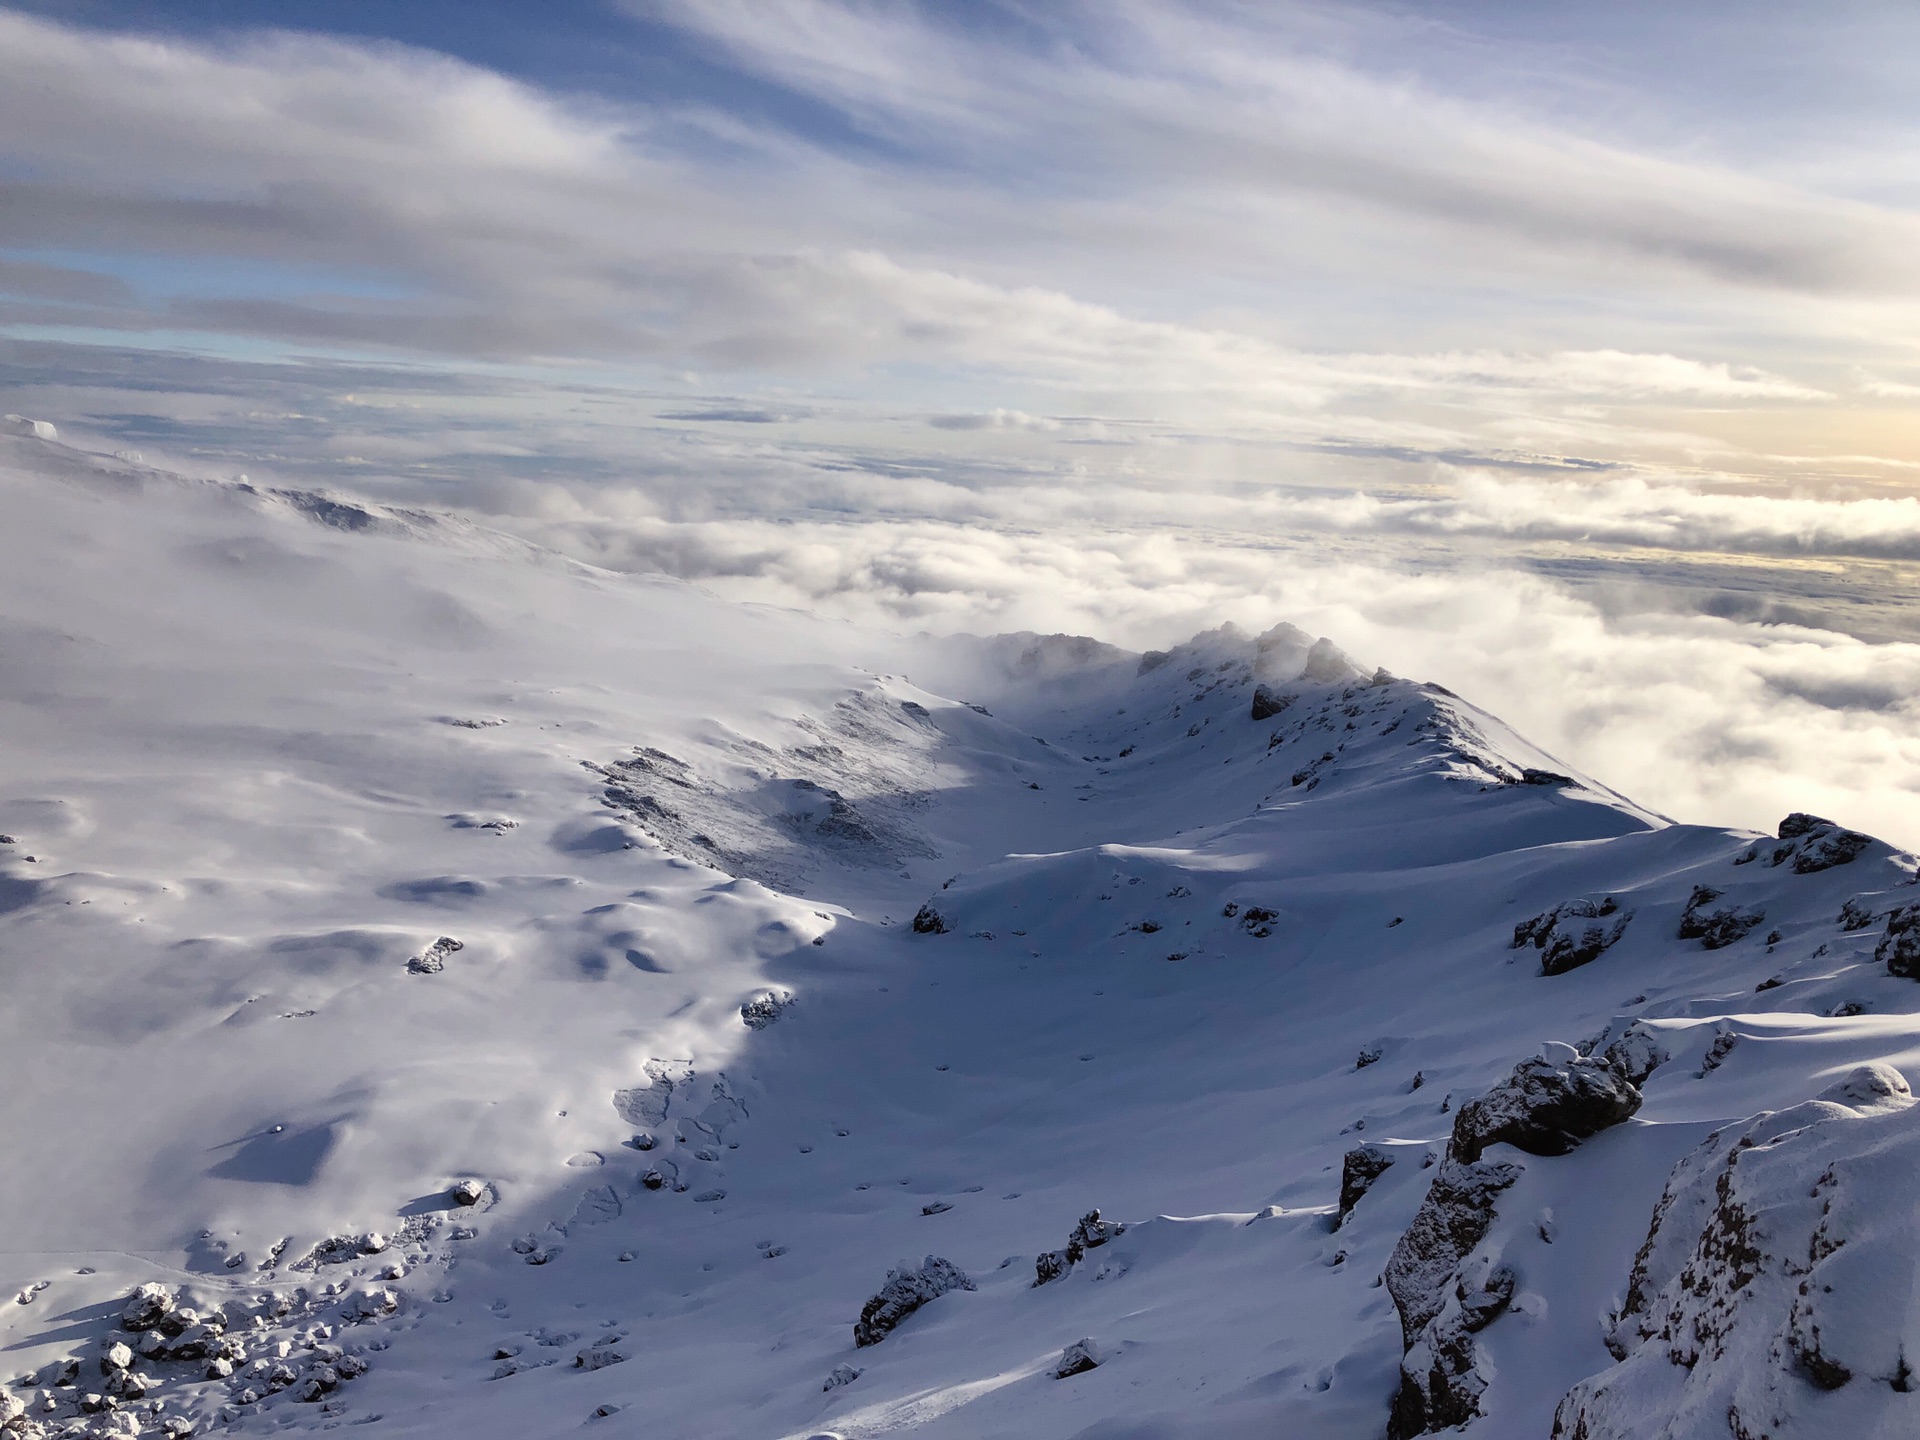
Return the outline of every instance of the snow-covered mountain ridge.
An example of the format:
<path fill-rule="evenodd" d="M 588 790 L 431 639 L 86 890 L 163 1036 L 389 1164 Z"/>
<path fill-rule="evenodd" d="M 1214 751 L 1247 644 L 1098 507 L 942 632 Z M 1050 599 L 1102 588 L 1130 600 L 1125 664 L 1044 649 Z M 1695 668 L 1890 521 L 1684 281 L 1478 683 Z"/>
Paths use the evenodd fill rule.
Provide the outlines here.
<path fill-rule="evenodd" d="M 5 1434 L 364 1426 L 383 1434 L 767 1436 L 1375 1436 L 1461 1420 L 1481 1436 L 1912 1434 L 1914 1114 L 1903 1074 L 1920 1062 L 1920 914 L 1911 858 L 1837 826 L 1793 816 L 1776 837 L 1673 824 L 1575 773 L 1457 696 L 1376 671 L 1285 625 L 1256 637 L 1225 627 L 1145 657 L 1073 637 L 893 638 L 588 569 L 454 519 L 251 487 L 190 482 L 25 435 L 0 438 L 0 975 L 0 1121 Z"/>

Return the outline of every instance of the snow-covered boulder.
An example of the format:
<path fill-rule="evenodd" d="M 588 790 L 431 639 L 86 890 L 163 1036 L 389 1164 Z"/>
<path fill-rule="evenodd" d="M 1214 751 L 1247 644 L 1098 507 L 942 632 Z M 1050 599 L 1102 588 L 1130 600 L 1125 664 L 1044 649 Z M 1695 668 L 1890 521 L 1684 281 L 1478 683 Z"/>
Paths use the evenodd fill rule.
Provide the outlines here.
<path fill-rule="evenodd" d="M 454 1204 L 461 1207 L 470 1207 L 479 1204 L 487 1192 L 486 1182 L 477 1179 L 467 1178 L 455 1182 L 449 1189 L 449 1197 Z"/>
<path fill-rule="evenodd" d="M 144 1331 L 152 1329 L 174 1311 L 176 1302 L 174 1295 L 166 1286 L 155 1283 L 147 1283 L 137 1287 L 121 1314 L 121 1327 L 130 1331 Z"/>
<path fill-rule="evenodd" d="M 1098 1368 L 1106 1358 L 1099 1346 L 1091 1338 L 1082 1338 L 1067 1346 L 1053 1369 L 1055 1379 L 1064 1379 Z"/>
<path fill-rule="evenodd" d="M 862 1347 L 877 1344 L 901 1322 L 926 1303 L 953 1290 L 974 1290 L 975 1286 L 969 1277 L 944 1258 L 928 1255 L 917 1269 L 904 1264 L 890 1271 L 881 1289 L 865 1303 L 854 1329 L 855 1345 Z"/>
<path fill-rule="evenodd" d="M 1913 1201 L 1920 1170 L 1920 1115 L 1906 1079 L 1890 1065 L 1863 1065 L 1814 1100 L 1717 1131 L 1674 1169 L 1633 1267 L 1624 1304 L 1607 1337 L 1621 1364 L 1574 1386 L 1558 1407 L 1553 1433 L 1557 1440 L 1647 1440 L 1714 1435 L 1892 1440 L 1920 1433 L 1920 1392 L 1912 1366 L 1920 1351 L 1920 1212 Z"/>

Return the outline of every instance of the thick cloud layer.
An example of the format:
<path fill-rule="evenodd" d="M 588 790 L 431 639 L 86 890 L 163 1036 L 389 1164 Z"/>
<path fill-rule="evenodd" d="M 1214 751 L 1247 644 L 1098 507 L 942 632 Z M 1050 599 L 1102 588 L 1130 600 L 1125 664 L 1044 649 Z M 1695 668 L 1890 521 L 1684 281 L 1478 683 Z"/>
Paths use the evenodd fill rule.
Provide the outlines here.
<path fill-rule="evenodd" d="M 1469 692 L 1591 771 L 1674 814 L 1758 824 L 1809 806 L 1920 844 L 1912 712 L 1919 556 L 1920 224 L 1899 156 L 1915 153 L 1906 21 L 1850 11 L 1810 28 L 1781 5 L 1547 15 L 1458 0 L 1439 5 L 870 6 L 833 0 L 640 0 L 598 12 L 609 36 L 650 37 L 674 57 L 671 86 L 533 73 L 416 43 L 312 33 L 77 26 L 0 8 L 0 377 L 8 410 L 50 416 L 72 435 L 201 473 L 253 475 L 468 509 L 604 565 L 675 572 L 736 593 L 910 627 L 1072 629 L 1148 645 L 1227 619 L 1310 624 L 1371 660 Z"/>

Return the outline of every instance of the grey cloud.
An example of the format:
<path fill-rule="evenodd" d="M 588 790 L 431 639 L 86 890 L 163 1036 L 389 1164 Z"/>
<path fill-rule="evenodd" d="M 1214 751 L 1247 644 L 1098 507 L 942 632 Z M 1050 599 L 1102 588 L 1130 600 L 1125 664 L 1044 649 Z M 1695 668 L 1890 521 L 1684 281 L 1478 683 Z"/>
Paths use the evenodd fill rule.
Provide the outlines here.
<path fill-rule="evenodd" d="M 126 304 L 134 298 L 131 289 L 119 277 L 86 270 L 0 258 L 0 293 L 94 306 L 106 304 Z M 0 197 L 0 207 L 4 207 L 4 197 Z"/>

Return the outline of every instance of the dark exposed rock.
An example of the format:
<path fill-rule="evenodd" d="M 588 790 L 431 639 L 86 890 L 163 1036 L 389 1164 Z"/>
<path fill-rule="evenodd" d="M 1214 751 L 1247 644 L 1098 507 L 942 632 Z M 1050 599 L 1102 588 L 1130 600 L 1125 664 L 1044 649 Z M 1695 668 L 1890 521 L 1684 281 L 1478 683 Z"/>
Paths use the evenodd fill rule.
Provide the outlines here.
<path fill-rule="evenodd" d="M 1908 904 L 1896 908 L 1887 916 L 1887 931 L 1875 949 L 1875 960 L 1885 964 L 1890 974 L 1907 978 L 1920 978 L 1920 904 Z"/>
<path fill-rule="evenodd" d="M 891 1270 L 880 1290 L 866 1302 L 854 1327 L 855 1345 L 861 1347 L 877 1344 L 901 1322 L 926 1303 L 953 1290 L 972 1290 L 976 1287 L 966 1275 L 944 1258 L 928 1255 L 918 1269 L 904 1266 Z"/>
<path fill-rule="evenodd" d="M 1394 1400 L 1388 1430 L 1389 1440 L 1401 1440 L 1464 1423 L 1478 1415 L 1486 1380 L 1478 1370 L 1472 1334 L 1494 1318 L 1505 1299 L 1490 1313 L 1485 1303 L 1474 1304 L 1472 1330 L 1461 1297 L 1486 1292 L 1485 1277 L 1469 1284 L 1463 1268 L 1492 1225 L 1496 1197 L 1520 1177 L 1520 1166 L 1504 1162 L 1466 1163 L 1450 1157 L 1442 1163 L 1425 1200 L 1391 1255 L 1383 1278 L 1401 1317 L 1404 1350 L 1400 1386 Z M 1507 1280 L 1505 1296 L 1511 1298 L 1511 1279 Z"/>
<path fill-rule="evenodd" d="M 122 1312 L 121 1321 L 122 1328 L 136 1332 L 152 1329 L 173 1312 L 176 1304 L 173 1293 L 164 1286 L 156 1283 L 146 1283 L 136 1289 Z"/>
<path fill-rule="evenodd" d="M 1240 918 L 1242 926 L 1251 934 L 1257 938 L 1269 938 L 1273 932 L 1273 925 L 1279 920 L 1279 913 L 1272 909 L 1256 905 L 1247 905 Z"/>
<path fill-rule="evenodd" d="M 1845 829 L 1821 817 L 1797 812 L 1780 821 L 1777 841 L 1758 840 L 1734 863 L 1745 864 L 1763 860 L 1775 867 L 1790 861 L 1794 873 L 1809 874 L 1850 863 L 1872 845 L 1872 838 L 1862 833 Z"/>
<path fill-rule="evenodd" d="M 1541 973 L 1548 976 L 1561 974 L 1591 962 L 1622 938 L 1634 912 L 1622 912 L 1611 896 L 1598 901 L 1586 898 L 1567 901 L 1515 925 L 1512 948 L 1522 948 L 1530 944 L 1542 952 Z M 1609 925 L 1605 919 L 1616 916 Z"/>
<path fill-rule="evenodd" d="M 1103 1363 L 1105 1356 L 1090 1338 L 1083 1338 L 1066 1347 L 1052 1372 L 1056 1379 L 1063 1379 L 1093 1370 Z"/>
<path fill-rule="evenodd" d="M 1060 1250 L 1045 1252 L 1036 1257 L 1036 1286 L 1044 1284 L 1063 1275 L 1083 1258 L 1087 1251 L 1102 1246 L 1125 1231 L 1125 1223 L 1104 1221 L 1099 1210 L 1094 1208 L 1079 1220 L 1070 1235 L 1066 1246 Z"/>
<path fill-rule="evenodd" d="M 1573 777 L 1543 769 L 1522 768 L 1519 783 L 1523 785 L 1563 787 L 1579 784 Z"/>
<path fill-rule="evenodd" d="M 608 1336 L 578 1352 L 573 1361 L 573 1368 L 585 1371 L 592 1371 L 623 1363 L 632 1358 L 633 1349 L 622 1343 L 623 1336 Z"/>
<path fill-rule="evenodd" d="M 1478 1160 L 1487 1146 L 1503 1142 L 1534 1155 L 1559 1155 L 1571 1150 L 1579 1141 L 1630 1118 L 1640 1107 L 1641 1097 L 1636 1086 L 1603 1059 L 1577 1057 L 1561 1063 L 1535 1058 L 1517 1065 L 1511 1076 L 1486 1094 L 1462 1105 L 1455 1118 L 1449 1149 L 1451 1156 L 1469 1163 Z"/>
<path fill-rule="evenodd" d="M 1867 928 L 1873 924 L 1875 916 L 1871 902 L 1865 896 L 1855 896 L 1845 902 L 1835 922 L 1845 931 L 1855 931 Z"/>
<path fill-rule="evenodd" d="M 1296 696 L 1276 692 L 1266 685 L 1256 685 L 1251 704 L 1251 719 L 1257 722 L 1282 714 L 1295 700 Z"/>
<path fill-rule="evenodd" d="M 789 993 L 768 991 L 754 997 L 741 1005 L 740 1012 L 742 1020 L 749 1028 L 757 1030 L 764 1029 L 776 1022 L 793 1003 L 793 997 Z"/>
<path fill-rule="evenodd" d="M 1379 1146 L 1365 1145 L 1348 1151 L 1343 1159 L 1341 1183 L 1335 1229 L 1345 1224 L 1356 1205 L 1373 1184 L 1394 1162 L 1392 1156 Z"/>
<path fill-rule="evenodd" d="M 1694 886 L 1678 927 L 1677 936 L 1682 939 L 1699 939 L 1705 949 L 1725 948 L 1743 938 L 1765 920 L 1763 909 L 1714 905 L 1724 894 L 1711 886 Z"/>
<path fill-rule="evenodd" d="M 435 974 L 444 970 L 447 957 L 464 949 L 464 943 L 450 936 L 440 936 L 420 954 L 408 959 L 407 972 L 415 974 Z"/>
<path fill-rule="evenodd" d="M 940 934 L 949 932 L 949 924 L 933 906 L 930 902 L 923 905 L 913 918 L 912 928 L 915 933 L 926 934 Z"/>
<path fill-rule="evenodd" d="M 1834 829 L 1834 821 L 1802 812 L 1793 812 L 1786 816 L 1776 828 L 1779 839 L 1788 840 L 1800 838 L 1823 828 Z"/>
<path fill-rule="evenodd" d="M 1481 1413 L 1481 1397 L 1488 1383 L 1473 1337 L 1508 1309 L 1518 1280 L 1511 1268 L 1478 1251 L 1494 1220 L 1497 1197 L 1523 1173 L 1516 1163 L 1483 1159 L 1487 1146 L 1504 1142 L 1536 1155 L 1560 1155 L 1585 1138 L 1636 1113 L 1642 1098 L 1628 1074 L 1646 1075 L 1663 1057 L 1646 1028 L 1635 1026 L 1598 1057 L 1582 1057 L 1571 1046 L 1549 1046 L 1555 1057 L 1522 1062 L 1507 1080 L 1459 1109 L 1446 1155 L 1424 1201 L 1389 1259 L 1383 1278 L 1401 1317 L 1404 1350 L 1400 1384 L 1390 1415 L 1389 1440 L 1400 1440 L 1466 1423 Z"/>

